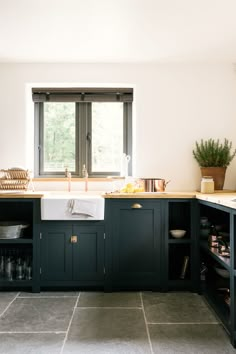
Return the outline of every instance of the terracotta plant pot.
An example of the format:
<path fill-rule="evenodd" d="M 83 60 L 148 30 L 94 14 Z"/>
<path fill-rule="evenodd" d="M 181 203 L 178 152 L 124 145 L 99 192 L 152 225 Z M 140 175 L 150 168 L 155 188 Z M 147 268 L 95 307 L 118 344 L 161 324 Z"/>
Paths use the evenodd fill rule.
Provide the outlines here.
<path fill-rule="evenodd" d="M 201 172 L 202 176 L 212 176 L 214 181 L 214 189 L 217 190 L 222 190 L 224 185 L 226 169 L 226 167 L 201 167 Z"/>

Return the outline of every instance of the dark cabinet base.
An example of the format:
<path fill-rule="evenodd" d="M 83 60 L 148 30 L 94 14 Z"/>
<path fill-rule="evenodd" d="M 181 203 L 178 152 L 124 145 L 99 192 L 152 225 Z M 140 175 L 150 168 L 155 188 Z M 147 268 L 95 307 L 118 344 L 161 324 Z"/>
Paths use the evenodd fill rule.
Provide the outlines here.
<path fill-rule="evenodd" d="M 105 288 L 112 290 L 152 290 L 160 289 L 160 272 L 161 232 L 161 205 L 160 201 L 153 201 L 142 199 L 128 199 L 124 200 L 106 200 L 106 232 L 105 267 L 107 271 L 105 277 Z"/>
<path fill-rule="evenodd" d="M 40 282 L 40 287 L 55 287 L 59 286 L 66 287 L 79 287 L 104 286 L 104 224 L 95 223 L 90 223 L 76 222 L 72 224 L 64 222 L 42 222 L 41 245 L 40 249 L 41 255 Z"/>

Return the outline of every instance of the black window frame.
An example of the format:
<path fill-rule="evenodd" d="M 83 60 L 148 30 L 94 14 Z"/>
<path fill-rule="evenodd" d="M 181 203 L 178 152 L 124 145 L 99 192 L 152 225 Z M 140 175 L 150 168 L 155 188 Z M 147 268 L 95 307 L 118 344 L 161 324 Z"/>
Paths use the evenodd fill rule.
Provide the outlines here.
<path fill-rule="evenodd" d="M 72 177 L 83 177 L 82 173 L 83 165 L 86 165 L 89 177 L 96 177 L 119 176 L 121 171 L 92 172 L 92 157 L 91 153 L 92 149 L 92 102 L 123 102 L 123 152 L 131 157 L 128 168 L 128 172 L 131 177 L 132 173 L 132 111 L 133 89 L 110 89 L 99 88 L 93 89 L 78 89 L 48 89 L 32 89 L 35 108 L 34 151 L 34 173 L 35 177 L 40 177 L 44 178 L 51 177 L 64 177 L 66 172 L 48 172 L 44 171 L 43 163 L 44 159 L 43 155 L 44 151 L 43 147 L 44 143 L 43 139 L 44 133 L 44 102 L 75 102 L 75 149 L 76 153 L 75 160 L 75 170 L 72 174 Z"/>

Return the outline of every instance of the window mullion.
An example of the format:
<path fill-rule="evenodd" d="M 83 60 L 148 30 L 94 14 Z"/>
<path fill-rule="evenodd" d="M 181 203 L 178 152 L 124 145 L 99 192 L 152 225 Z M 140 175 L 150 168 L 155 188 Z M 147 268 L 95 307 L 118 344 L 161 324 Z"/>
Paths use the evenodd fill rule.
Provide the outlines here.
<path fill-rule="evenodd" d="M 88 168 L 88 163 L 89 165 L 88 156 L 88 143 L 87 145 L 88 139 L 87 140 L 88 132 L 88 124 L 89 111 L 91 111 L 90 106 L 92 105 L 89 103 L 78 103 L 79 108 L 78 113 L 79 111 L 79 132 L 77 142 L 77 151 L 79 151 L 78 155 L 79 161 L 77 162 L 79 166 L 79 175 L 82 176 L 82 173 L 83 165 L 86 165 L 87 170 Z"/>
<path fill-rule="evenodd" d="M 34 172 L 35 176 L 39 176 L 41 171 L 41 161 L 40 163 L 41 155 L 41 151 L 40 149 L 42 148 L 41 141 L 41 124 L 40 126 L 41 119 L 39 118 L 40 112 L 40 103 L 35 103 L 34 110 L 34 123 L 35 127 L 34 142 L 34 147 L 35 145 L 34 152 Z"/>
<path fill-rule="evenodd" d="M 80 145 L 80 141 L 81 123 L 81 112 L 80 105 L 79 103 L 75 103 L 75 174 L 78 176 L 80 176 L 80 155 L 82 150 Z"/>
<path fill-rule="evenodd" d="M 130 156 L 131 158 L 132 159 L 132 105 L 131 103 L 124 103 L 123 110 L 123 152 Z M 132 173 L 132 161 L 133 160 L 131 160 L 128 166 L 128 173 L 131 177 Z"/>
<path fill-rule="evenodd" d="M 85 146 L 86 154 L 86 159 L 88 174 L 91 175 L 92 173 L 92 103 L 88 103 L 87 105 L 86 120 L 86 128 L 87 126 L 86 135 L 86 142 Z"/>
<path fill-rule="evenodd" d="M 40 116 L 39 123 L 39 138 L 38 143 L 39 161 L 39 173 L 40 175 L 44 173 L 44 108 L 43 103 L 39 103 L 38 110 L 39 118 Z"/>

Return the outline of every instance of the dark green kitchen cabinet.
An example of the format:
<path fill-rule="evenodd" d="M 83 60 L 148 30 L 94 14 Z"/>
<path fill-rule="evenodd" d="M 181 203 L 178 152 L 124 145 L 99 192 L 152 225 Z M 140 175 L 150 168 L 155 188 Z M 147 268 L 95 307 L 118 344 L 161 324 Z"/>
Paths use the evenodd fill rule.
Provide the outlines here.
<path fill-rule="evenodd" d="M 106 199 L 106 283 L 107 289 L 158 289 L 160 285 L 161 222 L 161 210 L 159 201 L 149 201 L 146 199 L 128 199 L 122 200 Z"/>
<path fill-rule="evenodd" d="M 74 285 L 76 286 L 103 285 L 104 275 L 104 225 L 85 225 L 81 223 L 51 222 L 43 222 L 41 228 L 41 245 L 40 249 L 41 257 L 41 267 L 40 271 L 41 275 L 41 286 L 67 286 Z"/>

